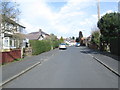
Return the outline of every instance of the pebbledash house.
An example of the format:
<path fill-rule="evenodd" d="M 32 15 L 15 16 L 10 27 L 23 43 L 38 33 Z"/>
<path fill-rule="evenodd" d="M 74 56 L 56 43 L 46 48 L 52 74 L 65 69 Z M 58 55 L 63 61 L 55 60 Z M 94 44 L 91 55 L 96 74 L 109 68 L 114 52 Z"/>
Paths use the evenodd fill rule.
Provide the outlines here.
<path fill-rule="evenodd" d="M 25 40 L 24 34 L 21 33 L 25 30 L 25 27 L 21 25 L 15 21 L 3 15 L 2 15 L 0 26 L 1 27 L 0 34 L 0 41 L 1 45 L 0 50 L 0 56 L 3 58 L 0 58 L 0 63 L 3 63 L 1 64 L 8 62 L 10 62 L 16 59 L 21 58 L 22 54 L 21 56 L 21 48 L 22 48 L 24 44 L 23 45 L 24 38 Z"/>

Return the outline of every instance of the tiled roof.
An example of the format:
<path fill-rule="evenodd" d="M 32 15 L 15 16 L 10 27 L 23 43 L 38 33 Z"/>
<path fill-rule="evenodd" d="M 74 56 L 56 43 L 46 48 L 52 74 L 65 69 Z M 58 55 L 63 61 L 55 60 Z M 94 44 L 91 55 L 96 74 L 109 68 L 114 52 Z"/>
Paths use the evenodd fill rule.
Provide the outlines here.
<path fill-rule="evenodd" d="M 26 35 L 27 38 L 31 40 L 37 40 L 41 37 L 43 36 L 41 35 L 45 35 L 49 36 L 50 35 L 46 33 L 41 30 L 37 31 L 39 32 L 32 32 Z"/>
<path fill-rule="evenodd" d="M 26 35 L 27 38 L 31 40 L 38 40 L 41 34 L 40 32 L 36 32 L 34 33 L 30 33 Z"/>
<path fill-rule="evenodd" d="M 21 26 L 23 28 L 27 28 L 25 27 L 22 25 L 21 25 L 15 21 L 9 18 L 4 15 L 0 15 L 2 16 L 2 21 L 5 21 L 15 25 Z"/>

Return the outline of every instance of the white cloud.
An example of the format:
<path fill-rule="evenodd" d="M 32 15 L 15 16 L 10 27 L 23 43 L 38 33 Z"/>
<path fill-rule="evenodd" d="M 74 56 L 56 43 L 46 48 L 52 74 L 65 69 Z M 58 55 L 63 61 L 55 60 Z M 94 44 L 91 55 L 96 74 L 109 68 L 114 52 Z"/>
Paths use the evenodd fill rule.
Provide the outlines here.
<path fill-rule="evenodd" d="M 23 8 L 26 7 L 28 7 L 24 10 L 23 11 L 24 14 L 22 15 L 26 17 L 25 19 L 27 19 L 26 22 L 27 20 L 27 24 L 24 19 L 24 22 L 22 22 L 26 24 L 24 25 L 28 28 L 26 29 L 29 33 L 31 30 L 31 32 L 36 29 L 38 29 L 38 26 L 40 29 L 42 25 L 43 29 L 51 29 L 49 30 L 45 30 L 48 31 L 50 33 L 54 33 L 54 32 L 50 32 L 52 29 L 56 31 L 55 32 L 56 32 L 62 35 L 62 33 L 67 34 L 68 32 L 68 35 L 71 29 L 71 26 L 69 26 L 77 21 L 72 22 L 77 15 L 77 17 L 85 14 L 83 13 L 85 12 L 76 11 L 75 8 L 78 8 L 77 2 L 76 4 L 74 3 L 70 3 L 66 5 L 66 6 L 62 8 L 60 12 L 56 13 L 51 10 L 49 6 L 47 6 L 45 2 L 44 2 L 38 1 L 40 2 L 34 2 L 25 4 L 27 3 L 23 2 Z M 32 22 L 36 22 L 37 24 L 38 25 L 33 25 Z M 75 9 L 71 10 L 72 9 L 71 5 L 72 7 L 74 4 L 74 8 Z M 68 7 L 68 9 L 65 8 Z M 36 26 L 37 28 L 34 27 Z M 24 6 L 25 5 L 27 6 Z"/>
<path fill-rule="evenodd" d="M 65 6 L 61 8 L 59 12 L 55 12 L 51 10 L 51 8 L 47 5 L 45 1 L 41 0 L 40 1 L 36 0 L 35 1 L 31 0 L 29 1 L 31 2 L 21 2 L 22 16 L 23 19 L 20 21 L 25 24 L 26 30 L 29 32 L 38 31 L 39 27 L 48 33 L 53 33 L 60 37 L 61 36 L 78 36 L 79 31 L 82 30 L 86 30 L 82 33 L 86 36 L 88 36 L 90 28 L 90 27 L 96 23 L 96 18 L 93 14 L 93 16 L 87 15 L 88 14 L 84 11 L 84 7 L 85 8 L 95 5 L 96 2 L 90 2 L 93 0 L 79 0 L 75 1 L 73 0 L 69 0 Z M 86 18 L 86 15 L 90 17 Z"/>
<path fill-rule="evenodd" d="M 118 11 L 109 10 L 101 14 L 101 17 L 105 15 L 107 13 L 117 12 Z"/>
<path fill-rule="evenodd" d="M 3 0 L 1 1 L 8 2 L 12 2 L 10 1 L 15 2 L 28 2 L 26 3 L 30 2 L 34 2 L 37 1 L 38 3 L 38 1 L 42 2 L 40 1 L 49 2 L 66 2 L 71 1 L 72 3 L 73 0 Z M 87 1 L 92 2 L 96 2 L 98 0 L 74 0 L 75 3 L 76 2 L 82 2 L 80 1 L 85 2 L 89 2 Z M 119 0 L 100 0 L 100 2 L 119 2 Z"/>
<path fill-rule="evenodd" d="M 38 28 L 40 27 L 37 27 L 33 25 L 32 25 L 24 20 L 25 19 L 21 19 L 20 21 L 22 25 L 26 27 L 27 34 L 28 33 L 33 32 L 40 29 Z"/>

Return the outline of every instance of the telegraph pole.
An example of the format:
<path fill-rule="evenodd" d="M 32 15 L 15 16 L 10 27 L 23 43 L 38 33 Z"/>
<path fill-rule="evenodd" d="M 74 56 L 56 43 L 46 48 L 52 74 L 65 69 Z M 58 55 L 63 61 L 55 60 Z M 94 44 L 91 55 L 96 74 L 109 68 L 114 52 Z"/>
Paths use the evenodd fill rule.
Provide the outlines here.
<path fill-rule="evenodd" d="M 98 22 L 100 19 L 100 0 L 97 0 L 97 8 L 98 18 Z M 101 39 L 100 40 L 100 47 L 99 48 L 101 52 L 103 48 L 103 47 Z M 100 30 L 99 29 L 99 31 L 100 31 Z M 100 33 L 100 35 L 101 35 L 101 34 Z"/>
<path fill-rule="evenodd" d="M 120 0 L 118 3 L 118 11 L 120 14 Z"/>
<path fill-rule="evenodd" d="M 97 0 L 97 7 L 98 17 L 98 21 L 100 18 L 100 0 Z"/>

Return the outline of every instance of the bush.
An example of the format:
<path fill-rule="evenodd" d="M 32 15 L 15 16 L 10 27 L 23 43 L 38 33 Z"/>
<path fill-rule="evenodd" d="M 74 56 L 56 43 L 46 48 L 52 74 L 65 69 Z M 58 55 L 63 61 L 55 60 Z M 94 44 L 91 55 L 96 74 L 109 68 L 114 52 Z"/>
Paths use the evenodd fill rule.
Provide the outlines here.
<path fill-rule="evenodd" d="M 52 43 L 53 47 L 54 48 L 58 48 L 60 43 L 60 41 L 52 41 L 53 45 Z"/>
<path fill-rule="evenodd" d="M 92 36 L 91 43 L 93 44 L 97 44 L 95 45 L 100 46 L 100 34 L 99 30 L 94 31 L 92 32 Z"/>
<path fill-rule="evenodd" d="M 30 44 L 32 48 L 32 53 L 33 55 L 37 55 L 47 51 L 50 51 L 51 49 L 51 47 L 56 48 L 58 47 L 59 43 L 59 41 L 43 40 L 39 41 L 40 40 L 30 40 Z"/>

